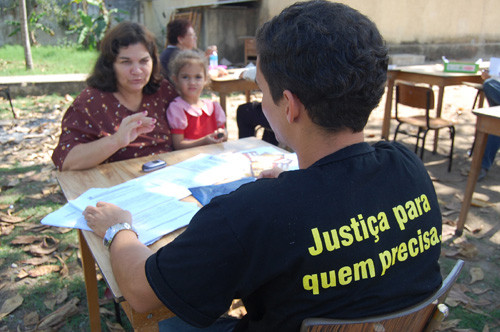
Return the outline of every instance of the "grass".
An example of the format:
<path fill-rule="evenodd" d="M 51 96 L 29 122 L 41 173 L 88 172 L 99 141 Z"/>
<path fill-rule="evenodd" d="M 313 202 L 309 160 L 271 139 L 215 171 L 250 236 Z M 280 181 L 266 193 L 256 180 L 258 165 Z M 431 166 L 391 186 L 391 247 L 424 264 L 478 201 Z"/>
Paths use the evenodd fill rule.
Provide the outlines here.
<path fill-rule="evenodd" d="M 76 47 L 54 46 L 40 46 L 31 48 L 33 64 L 33 70 L 26 70 L 26 67 L 23 47 L 19 45 L 5 45 L 0 48 L 0 76 L 30 75 L 47 74 L 89 73 L 92 69 L 98 54 L 97 51 L 83 50 Z"/>

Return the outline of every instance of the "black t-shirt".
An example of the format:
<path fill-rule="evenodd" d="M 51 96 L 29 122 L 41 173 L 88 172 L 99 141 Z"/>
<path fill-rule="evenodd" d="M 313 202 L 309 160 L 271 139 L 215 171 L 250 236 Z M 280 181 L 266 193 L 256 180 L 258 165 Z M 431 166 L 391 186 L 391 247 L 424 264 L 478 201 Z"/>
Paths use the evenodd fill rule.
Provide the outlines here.
<path fill-rule="evenodd" d="M 356 318 L 385 313 L 404 308 L 423 300 L 439 287 L 441 282 L 438 260 L 440 253 L 442 219 L 433 184 L 420 160 L 413 153 L 397 143 L 380 142 L 372 146 L 362 143 L 347 147 L 318 161 L 307 169 L 285 172 L 276 179 L 262 179 L 243 186 L 233 193 L 216 198 L 197 213 L 184 233 L 149 258 L 146 264 L 147 278 L 160 300 L 182 319 L 196 326 L 208 326 L 229 308 L 232 298 L 242 298 L 248 313 L 236 327 L 235 331 L 298 331 L 302 320 L 308 317 Z"/>

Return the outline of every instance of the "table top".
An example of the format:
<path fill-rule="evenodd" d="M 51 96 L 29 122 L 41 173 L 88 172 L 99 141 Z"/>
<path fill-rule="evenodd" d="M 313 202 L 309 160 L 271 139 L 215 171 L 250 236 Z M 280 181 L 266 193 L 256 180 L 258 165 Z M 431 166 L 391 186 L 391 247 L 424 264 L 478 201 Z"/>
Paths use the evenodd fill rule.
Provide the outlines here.
<path fill-rule="evenodd" d="M 104 188 L 113 186 L 145 174 L 141 169 L 143 163 L 156 159 L 162 159 L 166 161 L 168 165 L 172 165 L 202 153 L 213 154 L 242 151 L 270 145 L 270 144 L 254 137 L 251 137 L 243 139 L 230 141 L 224 143 L 208 145 L 189 149 L 175 151 L 152 156 L 132 159 L 106 164 L 100 165 L 89 170 L 57 172 L 56 177 L 67 200 L 75 199 L 90 188 L 97 187 Z M 84 237 L 109 287 L 113 294 L 119 301 L 124 300 L 117 284 L 112 271 L 109 256 L 109 252 L 104 247 L 102 243 L 102 239 L 89 231 L 82 231 Z M 161 239 L 150 246 L 151 249 L 155 251 L 172 241 L 183 231 L 184 227 L 165 236 Z M 195 201 L 193 197 L 189 197 L 184 200 Z"/>
<path fill-rule="evenodd" d="M 212 82 L 213 81 L 220 82 L 230 81 L 243 80 L 240 76 L 241 73 L 247 69 L 244 68 L 237 68 L 233 69 L 228 69 L 227 72 L 228 74 L 223 76 L 215 77 L 211 77 Z"/>
<path fill-rule="evenodd" d="M 390 72 L 398 72 L 413 73 L 418 74 L 435 76 L 444 77 L 459 77 L 480 76 L 481 74 L 479 71 L 475 73 L 462 73 L 448 72 L 444 72 L 444 66 L 441 64 L 434 64 L 432 65 L 421 65 L 405 66 L 397 67 L 389 69 Z"/>
<path fill-rule="evenodd" d="M 472 110 L 473 114 L 477 115 L 486 116 L 498 119 L 500 119 L 500 106 L 493 106 L 495 107 L 490 107 L 478 109 L 474 109 Z"/>

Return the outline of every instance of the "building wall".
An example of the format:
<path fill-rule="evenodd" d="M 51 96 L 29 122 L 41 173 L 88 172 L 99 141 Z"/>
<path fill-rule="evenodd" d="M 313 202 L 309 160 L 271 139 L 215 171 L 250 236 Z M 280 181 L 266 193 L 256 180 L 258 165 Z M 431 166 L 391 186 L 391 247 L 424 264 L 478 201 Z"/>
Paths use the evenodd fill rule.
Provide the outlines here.
<path fill-rule="evenodd" d="M 208 45 L 216 45 L 218 48 L 219 63 L 223 58 L 236 65 L 242 65 L 244 57 L 244 37 L 253 36 L 257 28 L 258 16 L 257 6 L 249 6 L 249 8 L 242 6 L 199 6 L 205 4 L 213 3 L 217 1 L 204 0 L 180 0 L 158 1 L 154 0 L 150 1 L 147 0 L 142 2 L 144 18 L 144 23 L 155 35 L 159 41 L 160 51 L 164 45 L 166 38 L 166 25 L 169 21 L 171 16 L 176 10 L 183 11 L 190 9 L 195 10 L 201 14 L 201 30 L 198 36 L 198 48 L 205 50 Z"/>
<path fill-rule="evenodd" d="M 500 11 L 500 1 L 496 0 L 397 0 L 339 0 L 342 2 L 358 10 L 372 19 L 377 25 L 389 46 L 390 53 L 406 53 L 425 54 L 428 60 L 435 60 L 444 55 L 450 58 L 472 59 L 481 57 L 486 58 L 500 54 L 500 20 L 497 15 Z M 293 4 L 296 0 L 262 0 L 259 16 L 259 24 L 263 23 L 289 5 Z"/>

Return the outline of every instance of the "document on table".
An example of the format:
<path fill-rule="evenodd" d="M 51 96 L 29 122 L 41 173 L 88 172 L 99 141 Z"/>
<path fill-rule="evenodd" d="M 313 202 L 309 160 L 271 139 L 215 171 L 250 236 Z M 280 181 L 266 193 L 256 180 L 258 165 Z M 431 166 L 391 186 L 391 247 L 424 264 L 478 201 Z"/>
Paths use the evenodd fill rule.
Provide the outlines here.
<path fill-rule="evenodd" d="M 183 202 L 174 197 L 167 196 L 161 193 L 150 191 L 148 187 L 139 186 L 134 183 L 127 183 L 109 188 L 91 188 L 75 200 L 69 202 L 62 208 L 50 214 L 43 219 L 41 223 L 53 226 L 76 228 L 87 230 L 91 230 L 87 225 L 82 213 L 85 208 L 90 205 L 94 206 L 99 201 L 103 201 L 115 204 L 131 212 L 133 221 L 133 226 L 138 232 L 140 241 L 147 245 L 153 243 L 164 235 L 187 225 L 199 208 L 195 203 Z"/>
<path fill-rule="evenodd" d="M 178 200 L 191 195 L 188 188 L 204 186 L 236 180 L 249 176 L 253 174 L 252 165 L 259 156 L 271 162 L 268 167 L 275 165 L 277 160 L 282 166 L 285 159 L 289 170 L 298 168 L 296 155 L 288 153 L 284 154 L 273 147 L 256 149 L 242 152 L 216 155 L 201 154 L 174 165 L 159 170 L 109 188 L 91 188 L 74 200 L 69 202 L 57 211 L 51 213 L 42 219 L 42 224 L 60 227 L 78 228 L 84 230 L 91 230 L 87 225 L 82 213 L 86 207 L 90 205 L 95 206 L 97 202 L 102 201 L 112 203 L 131 212 L 133 219 L 133 225 L 138 231 L 140 241 L 147 245 L 153 243 L 164 235 L 189 224 L 190 220 L 200 208 L 194 203 L 182 202 Z"/>
<path fill-rule="evenodd" d="M 489 74 L 492 76 L 499 77 L 500 77 L 500 58 L 495 57 L 491 57 L 490 60 Z"/>

